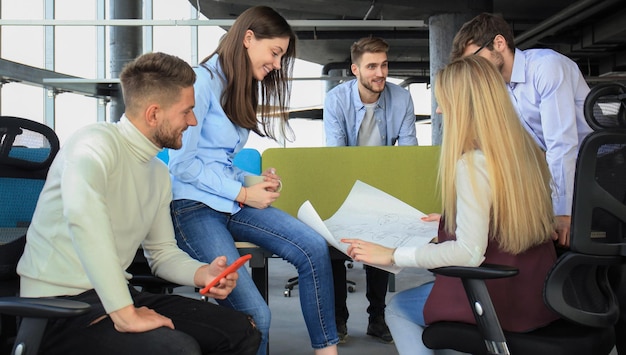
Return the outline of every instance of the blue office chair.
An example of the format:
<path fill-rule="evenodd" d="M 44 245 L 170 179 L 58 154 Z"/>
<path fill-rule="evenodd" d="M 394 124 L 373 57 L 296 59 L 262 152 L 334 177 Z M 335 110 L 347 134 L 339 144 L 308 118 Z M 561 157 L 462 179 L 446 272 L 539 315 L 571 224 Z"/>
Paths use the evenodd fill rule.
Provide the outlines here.
<path fill-rule="evenodd" d="M 18 297 L 19 289 L 19 278 L 16 272 L 16 265 L 23 251 L 26 240 L 26 231 L 30 222 L 49 167 L 59 149 L 59 142 L 55 132 L 44 124 L 16 117 L 0 116 L 0 275 L 0 350 L 3 354 L 9 352 L 16 354 L 37 354 L 40 342 L 47 323 L 48 319 L 76 316 L 88 312 L 89 305 L 79 302 L 56 299 L 32 298 Z"/>
<path fill-rule="evenodd" d="M 258 150 L 251 148 L 244 148 L 235 155 L 233 161 L 233 165 L 241 169 L 256 175 L 261 175 L 261 156 Z M 157 156 L 160 159 L 167 165 L 169 161 L 169 149 L 165 148 L 158 153 Z"/>
<path fill-rule="evenodd" d="M 248 172 L 252 174 L 260 175 L 262 171 L 261 170 L 261 155 L 257 149 L 251 148 L 244 148 L 235 155 L 233 160 L 233 164 L 237 167 Z"/>
<path fill-rule="evenodd" d="M 499 265 L 483 265 L 479 267 L 445 267 L 431 270 L 436 274 L 461 278 L 477 325 L 454 322 L 438 322 L 426 327 L 422 338 L 426 346 L 433 349 L 450 349 L 473 354 L 541 354 L 551 355 L 568 354 L 609 354 L 616 343 L 614 328 L 620 317 L 620 302 L 616 293 L 617 286 L 622 286 L 619 291 L 624 292 L 623 285 L 619 285 L 626 249 L 626 86 L 614 83 L 600 85 L 592 89 L 585 102 L 585 119 L 594 130 L 582 143 L 577 160 L 573 206 L 570 250 L 560 256 L 545 281 L 544 300 L 562 318 L 547 326 L 527 333 L 502 332 L 484 280 L 514 276 L 518 270 Z"/>

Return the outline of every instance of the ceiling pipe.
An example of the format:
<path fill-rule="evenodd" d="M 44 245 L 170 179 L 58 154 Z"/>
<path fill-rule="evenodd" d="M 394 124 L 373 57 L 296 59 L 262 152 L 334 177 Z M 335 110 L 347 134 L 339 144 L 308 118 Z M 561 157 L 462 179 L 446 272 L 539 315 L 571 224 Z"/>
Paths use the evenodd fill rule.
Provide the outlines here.
<path fill-rule="evenodd" d="M 531 29 L 521 34 L 514 39 L 516 47 L 523 49 L 529 48 L 539 42 L 538 37 L 544 37 L 548 34 L 553 34 L 564 27 L 577 21 L 579 21 L 580 17 L 585 18 L 623 0 L 581 0 L 551 17 L 540 23 Z"/>
<path fill-rule="evenodd" d="M 368 10 L 363 19 L 363 20 L 367 20 L 367 19 L 369 16 L 371 12 L 374 8 L 375 4 L 375 0 L 372 0 L 371 4 Z"/>
<path fill-rule="evenodd" d="M 412 70 L 429 70 L 430 68 L 429 62 L 426 61 L 422 62 L 403 62 L 396 61 L 392 62 L 389 62 L 389 71 L 391 72 L 395 71 Z M 334 62 L 325 64 L 322 68 L 322 75 L 328 75 L 330 70 L 337 69 L 344 69 L 350 71 L 351 63 L 349 62 Z"/>
<path fill-rule="evenodd" d="M 328 75 L 330 71 L 330 70 L 334 70 L 338 69 L 343 70 L 350 70 L 351 63 L 349 62 L 331 62 L 333 63 L 328 63 L 323 66 L 322 69 L 322 75 Z"/>

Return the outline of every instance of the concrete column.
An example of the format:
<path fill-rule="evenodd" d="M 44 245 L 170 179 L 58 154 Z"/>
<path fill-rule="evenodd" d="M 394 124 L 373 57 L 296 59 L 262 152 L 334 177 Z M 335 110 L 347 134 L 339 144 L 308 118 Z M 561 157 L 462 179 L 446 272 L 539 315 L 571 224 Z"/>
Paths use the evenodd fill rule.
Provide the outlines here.
<path fill-rule="evenodd" d="M 457 13 L 437 14 L 429 17 L 429 40 L 431 92 L 432 93 L 431 106 L 432 140 L 432 145 L 440 145 L 442 140 L 442 120 L 441 115 L 436 114 L 437 105 L 434 93 L 435 75 L 439 70 L 449 63 L 449 58 L 452 46 L 452 42 L 454 37 L 463 24 L 482 12 L 493 12 L 493 0 L 475 0 L 468 3 L 467 7 L 459 10 Z"/>
<path fill-rule="evenodd" d="M 142 50 L 142 28 L 138 26 L 111 26 L 110 33 L 110 72 L 111 78 L 118 78 L 125 64 L 131 61 L 141 54 Z M 142 0 L 110 0 L 110 19 L 141 19 L 142 15 Z M 111 99 L 110 114 L 111 121 L 118 121 L 124 112 L 125 109 L 120 88 L 119 94 Z"/>
<path fill-rule="evenodd" d="M 436 113 L 437 104 L 434 93 L 435 81 L 435 74 L 442 68 L 449 63 L 449 58 L 453 39 L 456 33 L 464 23 L 472 18 L 477 14 L 463 13 L 455 13 L 451 14 L 444 14 L 434 15 L 429 18 L 429 39 L 431 95 L 432 93 L 431 103 L 432 145 L 440 145 L 442 140 L 442 116 Z"/>

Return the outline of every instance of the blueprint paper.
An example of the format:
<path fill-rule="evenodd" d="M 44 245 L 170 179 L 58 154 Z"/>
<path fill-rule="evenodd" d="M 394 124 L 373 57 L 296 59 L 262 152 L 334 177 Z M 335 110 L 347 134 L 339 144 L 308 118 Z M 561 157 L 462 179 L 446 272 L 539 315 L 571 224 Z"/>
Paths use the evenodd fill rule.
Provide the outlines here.
<path fill-rule="evenodd" d="M 348 245 L 339 241 L 343 238 L 356 238 L 394 248 L 402 246 L 418 246 L 425 245 L 437 236 L 438 222 L 425 222 L 420 219 L 424 213 L 390 195 L 361 181 L 357 180 L 345 201 L 333 216 L 323 222 L 309 200 L 305 201 L 298 211 L 298 218 L 308 225 L 324 237 L 329 244 L 346 254 Z M 381 266 L 373 265 L 379 268 L 397 274 L 402 268 L 395 266 Z"/>

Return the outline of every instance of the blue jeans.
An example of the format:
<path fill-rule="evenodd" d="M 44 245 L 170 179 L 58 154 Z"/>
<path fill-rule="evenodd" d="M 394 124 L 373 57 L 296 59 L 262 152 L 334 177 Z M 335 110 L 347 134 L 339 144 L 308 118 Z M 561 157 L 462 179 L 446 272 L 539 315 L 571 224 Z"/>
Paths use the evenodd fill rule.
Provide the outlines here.
<path fill-rule="evenodd" d="M 434 282 L 429 282 L 420 286 L 399 292 L 391 298 L 385 310 L 385 319 L 393 338 L 397 349 L 400 355 L 411 354 L 418 355 L 434 354 L 434 351 L 427 348 L 422 341 L 422 334 L 425 324 L 423 313 L 425 303 L 432 289 Z"/>
<path fill-rule="evenodd" d="M 233 241 L 244 241 L 253 243 L 283 258 L 296 267 L 299 277 L 300 303 L 313 348 L 320 349 L 339 343 L 334 318 L 333 282 L 328 247 L 324 239 L 301 221 L 276 208 L 258 209 L 246 206 L 234 215 L 216 211 L 200 202 L 189 200 L 174 200 L 171 205 L 171 211 L 176 237 L 179 247 L 198 260 L 209 263 L 218 256 L 225 255 L 229 263 L 240 257 Z M 231 294 L 224 300 L 217 300 L 220 304 L 240 311 L 253 316 L 257 327 L 262 332 L 262 341 L 258 354 L 265 354 L 271 318 L 269 307 L 257 289 L 250 275 L 245 268 L 240 268 L 237 285 Z"/>

